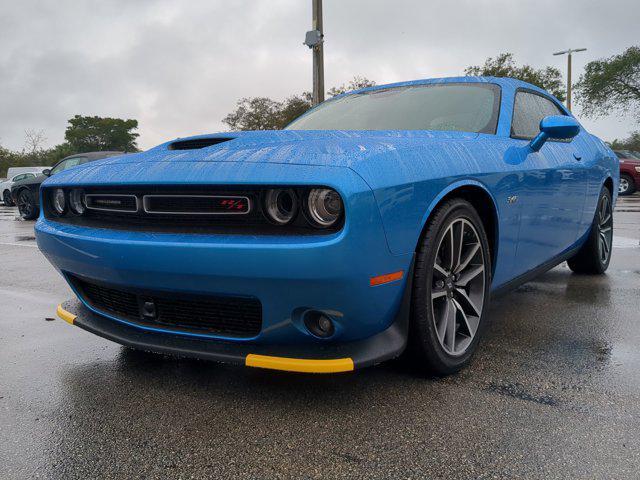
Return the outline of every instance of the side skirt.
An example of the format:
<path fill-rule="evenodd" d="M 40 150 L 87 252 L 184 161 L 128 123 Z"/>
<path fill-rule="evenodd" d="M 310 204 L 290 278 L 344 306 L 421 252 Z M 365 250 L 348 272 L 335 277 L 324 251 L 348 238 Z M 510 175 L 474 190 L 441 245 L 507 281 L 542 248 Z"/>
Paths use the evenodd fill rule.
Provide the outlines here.
<path fill-rule="evenodd" d="M 491 292 L 491 297 L 496 298 L 502 296 L 507 293 L 543 274 L 575 255 L 582 246 L 582 242 L 577 245 L 553 258 L 549 261 L 505 283 L 501 285 Z"/>

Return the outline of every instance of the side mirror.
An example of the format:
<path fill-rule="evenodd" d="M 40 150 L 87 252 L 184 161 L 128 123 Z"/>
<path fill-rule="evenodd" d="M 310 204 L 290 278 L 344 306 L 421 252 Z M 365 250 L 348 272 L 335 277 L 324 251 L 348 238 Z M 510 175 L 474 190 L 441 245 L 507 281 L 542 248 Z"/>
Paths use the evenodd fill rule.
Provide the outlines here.
<path fill-rule="evenodd" d="M 42 172 L 42 174 L 46 176 L 50 176 L 51 174 L 51 169 L 44 169 Z"/>
<path fill-rule="evenodd" d="M 580 126 L 576 120 L 573 117 L 558 115 L 544 117 L 540 123 L 540 133 L 531 141 L 530 146 L 532 150 L 536 152 L 540 150 L 544 144 L 549 139 L 572 139 L 580 132 Z"/>

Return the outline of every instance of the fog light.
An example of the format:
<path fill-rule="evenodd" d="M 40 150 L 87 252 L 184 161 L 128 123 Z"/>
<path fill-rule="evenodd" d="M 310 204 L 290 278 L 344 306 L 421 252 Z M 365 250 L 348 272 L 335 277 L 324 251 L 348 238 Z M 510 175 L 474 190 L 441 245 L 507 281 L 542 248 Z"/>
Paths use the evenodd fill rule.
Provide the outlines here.
<path fill-rule="evenodd" d="M 66 208 L 66 200 L 64 191 L 61 189 L 54 189 L 52 199 L 53 206 L 56 212 L 61 215 L 65 212 Z"/>
<path fill-rule="evenodd" d="M 310 311 L 305 314 L 304 321 L 306 328 L 314 335 L 318 337 L 325 338 L 331 337 L 335 332 L 335 328 L 334 323 L 330 317 L 322 312 L 314 311 Z"/>

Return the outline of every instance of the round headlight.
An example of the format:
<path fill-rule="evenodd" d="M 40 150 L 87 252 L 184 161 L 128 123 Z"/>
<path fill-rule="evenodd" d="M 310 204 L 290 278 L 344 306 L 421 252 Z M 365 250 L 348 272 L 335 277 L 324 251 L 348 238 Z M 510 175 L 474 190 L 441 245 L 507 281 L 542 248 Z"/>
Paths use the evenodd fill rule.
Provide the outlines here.
<path fill-rule="evenodd" d="M 56 189 L 53 191 L 52 200 L 53 206 L 55 210 L 58 214 L 63 214 L 66 209 L 66 200 L 64 190 L 60 189 Z"/>
<path fill-rule="evenodd" d="M 323 188 L 318 189 L 312 189 L 309 193 L 307 201 L 308 212 L 311 219 L 317 226 L 324 227 L 329 227 L 335 224 L 340 217 L 343 211 L 343 204 L 340 196 L 335 190 Z"/>
<path fill-rule="evenodd" d="M 283 225 L 287 224 L 295 218 L 298 208 L 298 203 L 296 195 L 294 191 L 290 189 L 271 189 L 266 192 L 264 200 L 264 207 L 268 218 L 276 224 Z"/>
<path fill-rule="evenodd" d="M 70 193 L 69 198 L 69 202 L 71 210 L 75 213 L 81 215 L 85 212 L 86 208 L 84 204 L 84 191 L 81 189 L 73 189 Z"/>

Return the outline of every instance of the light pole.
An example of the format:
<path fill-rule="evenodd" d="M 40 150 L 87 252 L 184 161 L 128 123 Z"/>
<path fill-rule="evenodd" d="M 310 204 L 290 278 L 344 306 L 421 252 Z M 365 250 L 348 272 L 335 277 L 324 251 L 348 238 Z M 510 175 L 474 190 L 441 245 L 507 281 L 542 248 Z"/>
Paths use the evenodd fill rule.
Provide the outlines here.
<path fill-rule="evenodd" d="M 312 30 L 307 32 L 304 44 L 308 46 L 312 50 L 313 56 L 313 87 L 312 104 L 316 105 L 324 101 L 324 72 L 323 49 L 323 37 L 322 0 L 312 0 Z"/>
<path fill-rule="evenodd" d="M 571 111 L 571 99 L 572 77 L 572 53 L 586 51 L 586 48 L 580 48 L 576 49 L 570 49 L 563 51 L 557 52 L 553 54 L 555 56 L 567 54 L 567 94 L 566 105 L 568 110 Z"/>

